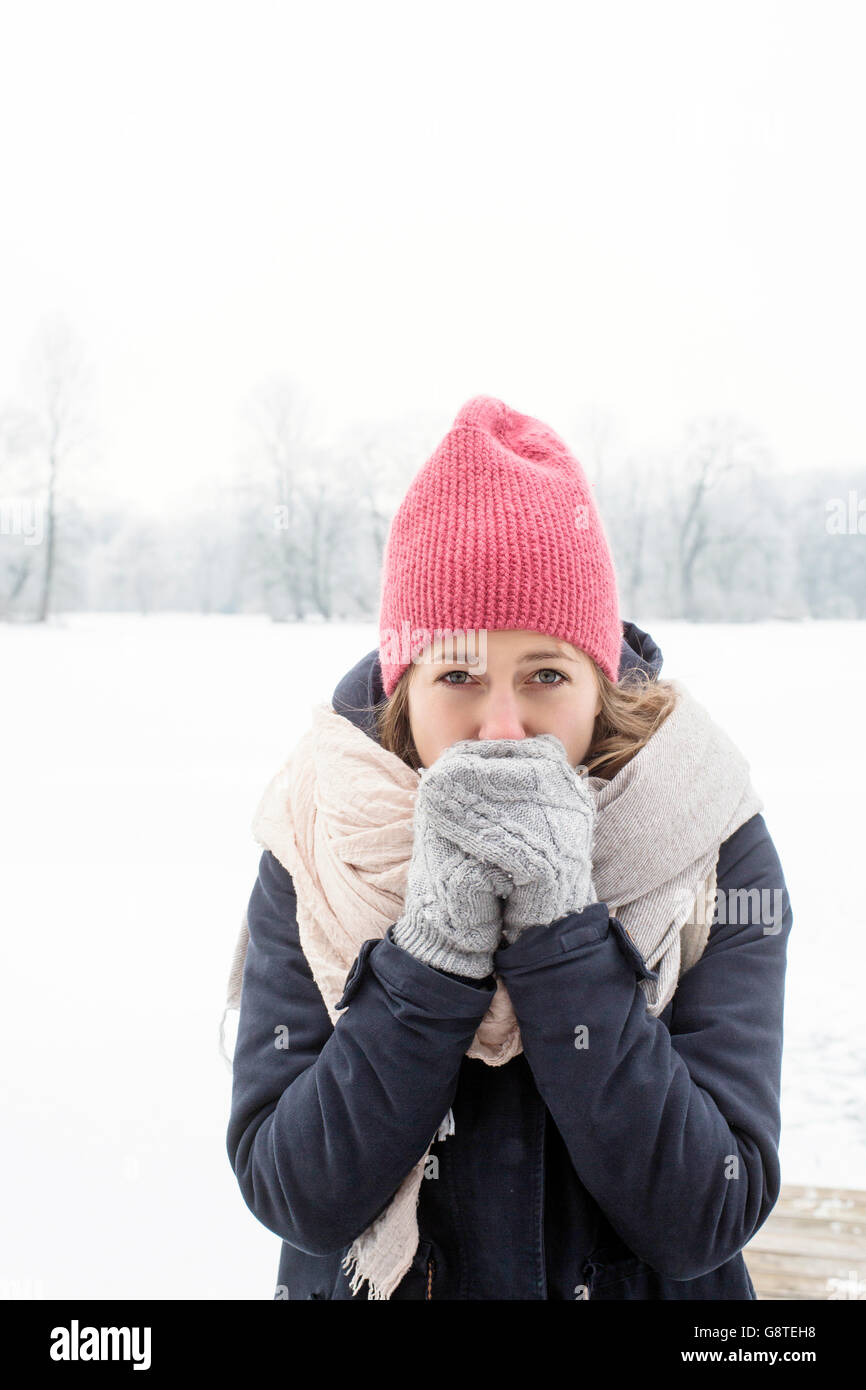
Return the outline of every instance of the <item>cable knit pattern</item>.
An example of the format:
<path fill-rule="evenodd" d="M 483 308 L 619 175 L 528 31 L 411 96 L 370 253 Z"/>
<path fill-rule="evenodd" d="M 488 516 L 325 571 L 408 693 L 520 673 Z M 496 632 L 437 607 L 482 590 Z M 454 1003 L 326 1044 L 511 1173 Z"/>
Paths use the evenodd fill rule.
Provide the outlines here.
<path fill-rule="evenodd" d="M 503 924 L 503 900 L 512 887 L 508 874 L 471 851 L 470 842 L 477 838 L 467 833 L 462 807 L 480 801 L 485 791 L 477 763 L 460 750 L 466 745 L 458 744 L 444 751 L 430 769 L 424 769 L 420 776 L 413 817 L 413 846 L 403 912 L 393 927 L 394 943 L 433 967 L 479 979 L 493 973 L 493 952 L 499 947 Z"/>
<path fill-rule="evenodd" d="M 468 740 L 455 742 L 421 775 L 415 810 L 415 843 L 405 911 L 393 930 L 393 939 L 419 959 L 438 968 L 479 978 L 490 973 L 504 923 L 506 940 L 513 944 L 526 927 L 551 923 L 595 900 L 591 876 L 591 857 L 596 803 L 590 786 L 569 763 L 564 745 L 555 735 L 545 734 L 522 740 Z"/>
<path fill-rule="evenodd" d="M 491 397 L 477 395 L 460 409 L 450 430 L 414 478 L 391 523 L 382 567 L 379 626 L 383 689 L 389 697 L 410 661 L 439 633 L 504 629 L 539 631 L 573 644 L 593 658 L 613 682 L 617 681 L 622 632 L 614 567 L 604 530 L 585 471 L 559 436 L 542 422 Z"/>

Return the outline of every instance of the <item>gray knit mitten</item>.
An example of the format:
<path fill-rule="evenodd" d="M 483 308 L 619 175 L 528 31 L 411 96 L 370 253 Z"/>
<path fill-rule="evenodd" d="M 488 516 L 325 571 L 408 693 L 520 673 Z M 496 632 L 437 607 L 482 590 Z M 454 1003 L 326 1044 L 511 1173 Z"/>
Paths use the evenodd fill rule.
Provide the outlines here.
<path fill-rule="evenodd" d="M 477 979 L 483 978 L 493 971 L 493 953 L 500 944 L 503 925 L 503 899 L 512 886 L 507 874 L 473 854 L 467 842 L 463 810 L 467 802 L 474 804 L 481 796 L 483 783 L 477 763 L 454 751 L 462 744 L 448 747 L 430 767 L 422 770 L 413 813 L 414 837 L 402 914 L 392 929 L 392 940 L 420 960 L 436 968 Z"/>
<path fill-rule="evenodd" d="M 505 901 L 503 935 L 512 945 L 528 926 L 550 924 L 596 900 L 592 877 L 592 850 L 596 818 L 595 796 L 587 781 L 571 765 L 562 742 L 553 734 L 544 734 L 521 740 L 466 741 L 452 746 L 477 765 L 477 778 L 472 784 L 472 797 L 463 801 L 464 845 L 485 861 L 505 872 L 514 884 Z"/>

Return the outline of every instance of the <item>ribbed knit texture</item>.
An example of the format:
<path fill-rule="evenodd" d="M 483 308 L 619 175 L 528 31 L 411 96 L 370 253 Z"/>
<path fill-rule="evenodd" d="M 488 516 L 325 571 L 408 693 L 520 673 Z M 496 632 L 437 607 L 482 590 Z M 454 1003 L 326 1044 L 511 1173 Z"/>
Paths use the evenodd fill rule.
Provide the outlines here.
<path fill-rule="evenodd" d="M 384 692 L 389 697 L 405 669 L 435 635 L 447 631 L 510 629 L 536 631 L 567 641 L 591 656 L 613 682 L 617 682 L 622 632 L 614 567 L 603 527 L 584 470 L 560 437 L 544 423 L 488 396 L 476 396 L 461 407 L 453 426 L 414 478 L 391 523 L 384 556 L 380 592 L 380 659 Z"/>

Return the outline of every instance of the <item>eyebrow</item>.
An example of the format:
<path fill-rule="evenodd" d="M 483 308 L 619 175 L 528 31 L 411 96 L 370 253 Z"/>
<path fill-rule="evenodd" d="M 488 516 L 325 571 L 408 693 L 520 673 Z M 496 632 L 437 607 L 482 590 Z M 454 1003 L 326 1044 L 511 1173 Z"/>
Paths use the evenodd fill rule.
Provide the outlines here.
<path fill-rule="evenodd" d="M 519 665 L 533 660 L 546 659 L 554 659 L 567 661 L 573 663 L 576 659 L 568 655 L 563 651 L 556 649 L 541 649 L 526 653 L 520 658 Z"/>
<path fill-rule="evenodd" d="M 519 658 L 518 665 L 523 665 L 535 660 L 552 659 L 563 661 L 575 664 L 577 659 L 560 650 L 550 648 L 535 650 L 525 653 Z M 454 658 L 449 660 L 445 660 L 443 664 L 450 665 L 460 665 L 477 664 L 474 662 L 470 662 L 468 658 L 462 659 Z"/>

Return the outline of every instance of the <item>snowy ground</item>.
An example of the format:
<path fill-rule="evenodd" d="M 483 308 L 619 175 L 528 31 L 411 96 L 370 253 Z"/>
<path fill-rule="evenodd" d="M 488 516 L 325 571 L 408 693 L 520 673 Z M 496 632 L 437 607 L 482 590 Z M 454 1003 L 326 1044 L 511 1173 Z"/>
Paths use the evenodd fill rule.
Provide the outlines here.
<path fill-rule="evenodd" d="M 0 627 L 5 744 L 0 829 L 6 1140 L 0 1166 L 5 1211 L 0 1266 L 0 1297 L 272 1299 L 280 1245 L 243 1204 L 224 1146 L 231 1077 L 218 1051 L 218 1028 L 232 951 L 260 858 L 248 826 L 262 789 L 308 724 L 311 708 L 378 639 L 374 625 L 275 625 L 259 617 L 97 615 L 65 616 L 49 627 Z M 866 1056 L 860 974 L 866 960 L 866 912 L 857 876 L 863 864 L 866 755 L 861 714 L 866 662 L 862 624 L 840 622 L 698 627 L 640 619 L 665 652 L 663 674 L 684 680 L 746 752 L 785 871 L 795 915 L 788 957 L 781 1161 L 784 1181 L 866 1187 Z"/>

